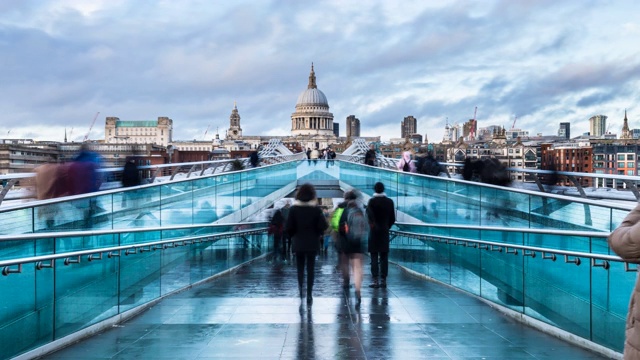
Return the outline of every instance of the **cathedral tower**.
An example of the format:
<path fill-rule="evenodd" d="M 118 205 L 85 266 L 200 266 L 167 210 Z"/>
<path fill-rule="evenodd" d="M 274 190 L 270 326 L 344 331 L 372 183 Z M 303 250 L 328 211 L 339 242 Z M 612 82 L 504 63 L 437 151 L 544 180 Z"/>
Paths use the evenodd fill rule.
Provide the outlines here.
<path fill-rule="evenodd" d="M 227 129 L 227 134 L 226 138 L 230 140 L 237 140 L 242 138 L 242 129 L 240 125 L 240 116 L 237 107 L 237 105 L 234 100 L 234 108 L 230 116 L 230 126 L 228 130 Z"/>

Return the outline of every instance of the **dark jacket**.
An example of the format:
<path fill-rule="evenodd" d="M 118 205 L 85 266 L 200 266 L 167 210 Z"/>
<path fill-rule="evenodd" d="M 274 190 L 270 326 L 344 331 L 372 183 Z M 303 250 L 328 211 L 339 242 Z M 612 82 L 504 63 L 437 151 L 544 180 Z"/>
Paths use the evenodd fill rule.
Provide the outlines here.
<path fill-rule="evenodd" d="M 141 181 L 139 173 L 137 164 L 133 161 L 127 161 L 124 167 L 122 175 L 122 186 L 125 187 L 137 186 L 141 184 Z"/>
<path fill-rule="evenodd" d="M 257 151 L 255 151 L 250 154 L 249 160 L 252 167 L 257 167 L 259 163 L 259 156 Z"/>
<path fill-rule="evenodd" d="M 373 150 L 369 149 L 365 154 L 365 156 L 364 161 L 366 165 L 375 166 L 376 152 Z"/>
<path fill-rule="evenodd" d="M 381 194 L 376 193 L 369 201 L 367 208 L 367 215 L 371 229 L 369 233 L 368 252 L 389 252 L 389 230 L 396 220 L 395 215 L 395 209 L 394 202 L 383 193 Z"/>
<path fill-rule="evenodd" d="M 315 252 L 319 250 L 320 246 L 320 238 L 324 233 L 328 226 L 326 219 L 322 211 L 317 205 L 315 200 L 308 202 L 303 202 L 296 200 L 290 209 L 285 228 L 292 240 L 291 248 L 293 252 Z"/>
<path fill-rule="evenodd" d="M 355 253 L 360 254 L 365 252 L 364 246 L 367 241 L 367 237 L 362 238 L 359 242 L 355 243 L 348 240 L 345 233 L 345 224 L 347 223 L 350 211 L 355 208 L 360 208 L 363 212 L 367 211 L 355 200 L 349 200 L 345 202 L 345 208 L 341 216 L 340 221 L 339 231 L 341 244 L 341 251 L 347 254 L 353 254 Z"/>
<path fill-rule="evenodd" d="M 282 236 L 284 224 L 284 218 L 282 214 L 281 210 L 277 209 L 274 213 L 271 219 L 269 229 L 269 233 L 273 234 L 275 236 L 273 237 L 278 237 L 278 238 Z"/>

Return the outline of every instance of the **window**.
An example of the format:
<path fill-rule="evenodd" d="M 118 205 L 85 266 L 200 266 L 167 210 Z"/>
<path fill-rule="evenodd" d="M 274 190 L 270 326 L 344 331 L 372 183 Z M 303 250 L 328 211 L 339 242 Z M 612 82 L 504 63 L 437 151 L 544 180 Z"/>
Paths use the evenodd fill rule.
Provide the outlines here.
<path fill-rule="evenodd" d="M 617 156 L 617 160 L 625 160 L 625 155 L 623 154 L 618 154 Z"/>
<path fill-rule="evenodd" d="M 634 160 L 634 155 L 632 154 L 627 154 L 627 160 Z"/>
<path fill-rule="evenodd" d="M 623 168 L 625 167 L 625 163 L 623 162 L 618 162 L 617 164 L 617 168 Z"/>
<path fill-rule="evenodd" d="M 631 168 L 635 167 L 634 162 L 628 162 L 627 165 L 628 168 Z"/>
<path fill-rule="evenodd" d="M 634 170 L 627 170 L 627 175 L 632 176 L 634 175 Z"/>

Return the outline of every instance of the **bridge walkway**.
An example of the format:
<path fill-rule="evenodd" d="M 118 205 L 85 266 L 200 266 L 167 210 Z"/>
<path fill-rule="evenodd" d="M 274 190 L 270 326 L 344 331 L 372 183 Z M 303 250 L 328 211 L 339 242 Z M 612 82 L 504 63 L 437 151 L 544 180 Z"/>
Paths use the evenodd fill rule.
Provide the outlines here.
<path fill-rule="evenodd" d="M 605 359 L 601 355 L 595 354 L 520 323 L 467 293 L 411 275 L 395 265 L 389 268 L 388 289 L 370 289 L 369 265 L 365 265 L 361 307 L 355 308 L 353 286 L 346 297 L 341 286 L 341 278 L 336 268 L 336 255 L 331 251 L 326 255 L 320 255 L 317 263 L 313 305 L 309 306 L 298 298 L 295 266 L 290 261 L 282 266 L 274 266 L 262 258 L 229 274 L 219 276 L 208 282 L 164 299 L 137 317 L 92 337 L 44 357 L 44 359 L 227 359 L 231 358 L 274 359 L 560 359 L 566 360 Z"/>

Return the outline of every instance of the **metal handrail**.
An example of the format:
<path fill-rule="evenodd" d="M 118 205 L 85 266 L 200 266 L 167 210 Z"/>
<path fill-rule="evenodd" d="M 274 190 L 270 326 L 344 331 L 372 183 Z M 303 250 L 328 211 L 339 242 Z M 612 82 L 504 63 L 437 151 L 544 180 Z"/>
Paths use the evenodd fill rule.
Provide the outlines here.
<path fill-rule="evenodd" d="M 142 171 L 147 170 L 153 170 L 154 173 L 150 180 L 156 180 L 157 174 L 166 169 L 174 169 L 168 179 L 173 181 L 175 176 L 179 173 L 179 169 L 189 167 L 184 173 L 188 174 L 187 179 L 199 165 L 204 169 L 198 173 L 201 177 L 206 169 L 214 169 L 214 170 L 214 175 L 233 171 L 231 164 L 239 160 L 246 169 L 249 165 L 249 158 L 239 158 L 241 159 L 231 159 L 193 162 L 150 165 L 139 166 L 138 170 Z M 34 171 L 29 173 L 17 173 L 4 175 L 0 175 L 0 180 L 8 180 L 7 184 L 2 189 L 0 193 L 0 205 L 15 182 L 20 179 L 28 179 L 35 178 L 36 174 Z M 266 156 L 260 159 L 261 163 L 265 166 L 288 161 L 298 160 L 303 157 L 303 153 L 298 154 Z M 112 168 L 101 168 L 96 171 L 105 174 L 116 174 L 123 171 L 124 167 L 114 167 Z M 221 171 L 215 174 L 215 171 L 221 167 Z"/>
<path fill-rule="evenodd" d="M 576 236 L 603 238 L 607 238 L 610 234 L 610 232 L 582 231 L 565 230 L 555 229 L 522 228 L 514 227 L 487 226 L 471 225 L 457 225 L 451 224 L 451 225 L 432 223 L 414 223 L 396 222 L 395 225 L 400 226 L 415 226 L 433 228 L 460 229 L 467 230 L 493 231 L 544 234 L 557 235 Z"/>
<path fill-rule="evenodd" d="M 124 232 L 131 233 L 163 231 L 181 230 L 222 227 L 235 226 L 258 225 L 266 223 L 266 221 L 254 221 L 252 222 L 226 223 L 209 224 L 211 223 L 197 224 L 166 226 L 161 226 L 141 228 L 129 228 L 97 230 L 85 230 L 57 232 L 43 232 L 23 234 L 5 235 L 0 235 L 0 242 L 5 241 L 14 241 L 53 238 L 61 238 L 85 236 L 96 236 L 114 234 L 119 234 Z"/>
<path fill-rule="evenodd" d="M 463 184 L 471 184 L 475 186 L 492 188 L 502 190 L 507 190 L 511 192 L 515 192 L 528 195 L 541 196 L 547 198 L 561 200 L 566 200 L 570 198 L 572 202 L 583 204 L 598 206 L 603 206 L 603 200 L 594 200 L 586 198 L 538 191 L 531 190 L 513 187 L 506 187 L 495 185 L 478 182 L 468 181 L 462 179 L 452 178 L 442 179 L 442 181 L 446 181 L 455 182 Z M 624 204 L 617 202 L 606 203 L 607 207 L 618 210 L 630 211 L 638 204 L 634 203 Z M 343 157 L 340 161 L 345 161 L 357 164 L 364 167 L 365 166 L 362 161 L 356 162 Z M 409 173 L 412 176 L 433 178 L 433 176 L 417 173 Z M 380 167 L 378 168 L 386 171 L 397 172 L 397 169 L 393 168 L 388 168 Z"/>
<path fill-rule="evenodd" d="M 267 231 L 267 227 L 253 229 L 241 230 L 216 234 L 210 234 L 175 238 L 157 241 L 124 245 L 112 247 L 85 250 L 62 253 L 44 255 L 22 258 L 6 260 L 0 260 L 0 268 L 2 268 L 2 275 L 6 276 L 13 273 L 21 273 L 23 264 L 36 263 L 36 270 L 40 270 L 43 268 L 53 268 L 53 260 L 65 258 L 65 265 L 80 263 L 83 256 L 88 255 L 87 261 L 100 260 L 103 254 L 107 253 L 108 258 L 121 255 L 121 251 L 125 251 L 125 255 L 136 254 L 149 251 L 159 250 L 163 250 L 177 246 L 181 246 L 233 237 L 263 233 Z M 18 269 L 11 269 L 10 266 L 18 265 Z M 50 261 L 50 264 L 41 264 L 46 261 Z M 98 258 L 93 256 L 99 254 Z"/>
<path fill-rule="evenodd" d="M 101 190 L 89 193 L 42 200 L 37 200 L 38 204 L 51 204 L 61 202 L 65 202 L 71 200 L 89 198 L 101 195 L 105 195 L 123 192 L 124 191 L 130 191 L 141 188 L 159 186 L 155 183 L 151 183 L 124 188 L 117 188 L 105 190 Z M 8 210 L 14 210 L 33 206 L 32 201 L 15 205 L 4 206 L 0 208 L 0 212 Z M 184 182 L 193 180 L 194 178 L 174 179 L 175 174 L 173 174 L 169 180 L 163 181 L 163 185 L 168 182 L 175 183 Z M 297 160 L 285 159 L 281 156 L 274 156 L 273 158 L 282 161 L 262 166 L 263 168 L 266 167 L 274 166 L 280 163 Z M 226 174 L 247 172 L 253 170 L 246 168 L 242 170 L 229 170 L 224 173 Z M 200 176 L 199 178 L 218 176 L 223 173 L 216 173 Z M 163 164 L 163 168 L 168 166 L 164 165 L 174 165 L 169 167 L 177 167 L 181 164 Z M 101 169 L 105 171 L 112 170 L 121 168 L 110 168 L 108 169 Z M 2 203 L 3 198 L 0 198 L 0 203 Z M 35 174 L 31 174 L 31 176 L 35 176 Z M 152 169 L 155 166 L 151 166 Z"/>
<path fill-rule="evenodd" d="M 567 177 L 574 185 L 578 191 L 581 197 L 586 198 L 588 195 L 584 192 L 583 187 L 578 180 L 578 178 L 607 179 L 623 181 L 639 202 L 640 200 L 640 191 L 637 184 L 640 183 L 640 176 L 634 175 L 602 174 L 578 172 L 557 171 L 549 170 L 522 168 L 516 168 L 508 167 L 507 171 L 521 173 L 535 176 L 534 183 L 537 185 L 540 192 L 547 192 L 540 180 L 539 175 L 549 175 L 553 174 Z M 397 170 L 397 162 L 401 159 L 390 158 L 382 156 L 377 156 L 376 160 L 380 167 Z M 443 162 L 439 164 L 446 170 L 443 173 L 450 177 L 449 168 L 461 168 L 465 165 L 461 163 L 447 163 Z M 339 159 L 362 164 L 364 156 L 360 155 L 351 155 L 347 157 L 342 157 L 338 156 Z"/>
<path fill-rule="evenodd" d="M 626 261 L 618 256 L 565 250 L 507 243 L 496 242 L 449 236 L 443 235 L 425 234 L 398 230 L 390 230 L 390 233 L 409 237 L 426 241 L 432 241 L 460 246 L 477 248 L 483 250 L 511 253 L 515 255 L 519 254 L 518 250 L 522 250 L 523 256 L 528 256 L 535 257 L 537 253 L 542 253 L 542 260 L 556 260 L 556 255 L 560 255 L 564 257 L 566 263 L 573 263 L 577 266 L 581 265 L 580 257 L 590 259 L 590 263 L 592 267 L 601 267 L 607 271 L 610 267 L 609 262 L 621 262 L 625 264 L 625 271 L 632 272 L 636 272 L 638 268 L 632 268 L 630 264 L 637 264 Z M 598 264 L 598 260 L 604 261 Z M 555 256 L 549 256 L 551 254 Z"/>

